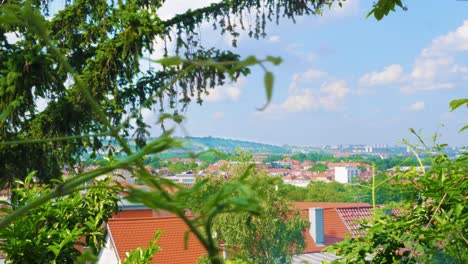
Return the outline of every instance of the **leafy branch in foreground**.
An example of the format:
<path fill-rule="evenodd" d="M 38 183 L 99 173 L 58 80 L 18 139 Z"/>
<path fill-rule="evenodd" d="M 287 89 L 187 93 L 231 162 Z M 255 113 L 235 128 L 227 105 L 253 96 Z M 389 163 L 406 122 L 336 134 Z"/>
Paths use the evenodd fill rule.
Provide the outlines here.
<path fill-rule="evenodd" d="M 123 263 L 126 264 L 149 264 L 152 259 L 154 254 L 155 254 L 160 250 L 160 246 L 157 245 L 158 240 L 159 238 L 162 234 L 162 232 L 158 231 L 155 235 L 153 239 L 149 244 L 147 248 L 143 248 L 139 247 L 140 248 L 135 249 L 128 253 L 126 253 L 126 258 Z"/>
<path fill-rule="evenodd" d="M 466 197 L 468 189 L 468 154 L 465 150 L 456 160 L 449 159 L 442 151 L 445 144 L 435 146 L 431 148 L 427 147 L 422 138 L 416 134 L 420 143 L 426 146 L 425 151 L 431 161 L 431 167 L 427 172 L 421 162 L 420 169 L 416 168 L 403 172 L 399 172 L 396 176 L 396 185 L 413 185 L 419 193 L 418 197 L 398 203 L 393 203 L 375 211 L 374 217 L 367 221 L 362 221 L 360 230 L 366 234 L 358 237 L 349 237 L 343 241 L 329 247 L 327 251 L 334 252 L 343 258 L 334 262 L 356 263 L 468 263 L 467 237 L 468 229 L 468 201 Z M 458 108 L 463 100 L 451 102 L 452 109 Z M 412 147 L 419 160 L 417 148 Z"/>
<path fill-rule="evenodd" d="M 84 192 L 75 192 L 50 199 L 41 205 L 30 209 L 23 217 L 19 218 L 11 225 L 0 228 L 0 249 L 5 255 L 7 263 L 72 263 L 81 254 L 77 246 L 89 248 L 94 253 L 98 252 L 104 243 L 104 234 L 103 225 L 113 213 L 118 211 L 117 201 L 120 200 L 117 191 L 120 186 L 116 183 L 112 183 L 114 187 L 110 187 L 111 179 L 101 181 L 93 181 Z M 32 173 L 23 181 L 17 181 L 17 186 L 13 191 L 11 203 L 3 204 L 9 207 L 2 212 L 8 212 L 29 204 L 39 197 L 48 193 L 51 187 L 47 185 L 38 185 L 34 181 L 34 174 Z"/>
<path fill-rule="evenodd" d="M 127 156 L 119 160 L 114 159 L 107 165 L 98 169 L 78 175 L 58 184 L 47 192 L 42 193 L 35 199 L 23 204 L 0 221 L 0 228 L 8 228 L 12 222 L 21 221 L 27 213 L 56 199 L 77 191 L 81 185 L 101 175 L 109 173 L 118 168 L 124 168 L 129 170 L 142 182 L 155 189 L 159 196 L 163 199 L 156 207 L 170 211 L 181 217 L 209 252 L 211 258 L 215 259 L 218 254 L 217 246 L 210 236 L 204 236 L 202 231 L 194 221 L 185 216 L 185 207 L 167 191 L 166 187 L 177 189 L 178 187 L 168 181 L 154 177 L 147 172 L 143 165 L 143 156 L 157 153 L 177 145 L 175 141 L 170 138 L 171 130 L 134 153 L 121 133 L 122 126 L 113 126 L 112 121 L 108 119 L 108 114 L 96 97 L 91 87 L 85 86 L 85 79 L 73 66 L 51 40 L 46 26 L 47 22 L 41 14 L 30 5 L 25 5 L 13 11 L 13 15 L 24 19 L 25 26 L 32 32 L 41 38 L 50 53 L 51 58 L 56 60 L 66 72 L 73 76 L 73 84 L 71 90 L 76 89 L 76 96 L 82 96 L 92 112 L 96 122 L 100 123 L 100 128 L 108 130 L 110 136 L 118 142 Z M 171 86 L 191 73 L 203 68 L 212 68 L 235 79 L 236 72 L 243 70 L 247 66 L 259 64 L 265 69 L 264 62 L 271 62 L 277 64 L 281 61 L 277 58 L 269 57 L 263 61 L 250 57 L 243 61 L 222 62 L 208 61 L 186 61 L 174 57 L 161 60 L 165 68 L 177 68 L 180 63 L 187 66 L 170 80 L 166 89 L 171 89 Z M 37 143 L 66 142 L 81 138 L 76 136 L 58 137 L 56 141 L 40 139 L 28 143 Z M 271 97 L 273 84 L 271 78 L 266 82 L 267 104 Z M 140 104 L 149 105 L 156 96 L 151 95 Z M 128 191 L 130 196 L 139 190 L 131 188 Z M 6 121 L 12 112 L 8 112 L 3 115 Z M 130 117 L 138 116 L 138 111 L 130 113 Z M 12 146 L 22 145 L 21 140 L 16 140 L 17 144 Z M 72 243 L 76 237 L 72 236 L 68 242 Z M 56 255 L 63 251 L 60 247 Z M 173 207 L 174 203 L 180 205 Z M 169 118 L 176 119 L 173 115 Z M 161 118 L 168 118 L 163 115 Z"/>
<path fill-rule="evenodd" d="M 207 249 L 213 262 L 220 262 L 217 245 L 211 236 L 210 225 L 198 219 L 191 219 L 185 216 L 185 205 L 166 188 L 181 189 L 175 185 L 149 174 L 143 167 L 143 156 L 156 153 L 177 145 L 168 132 L 154 141 L 144 144 L 148 125 L 143 121 L 142 110 L 158 106 L 162 112 L 167 104 L 176 113 L 171 117 L 178 122 L 179 102 L 182 110 L 195 98 L 201 104 L 203 94 L 209 93 L 209 89 L 225 83 L 228 77 L 235 80 L 241 75 L 248 74 L 247 66 L 257 64 L 264 66 L 260 60 L 254 60 L 250 57 L 243 61 L 234 52 L 204 48 L 196 32 L 201 23 L 207 21 L 236 37 L 238 28 L 234 17 L 255 15 L 254 23 L 248 25 L 249 34 L 253 37 L 265 36 L 265 24 L 275 16 L 277 22 L 281 16 L 293 19 L 297 16 L 317 13 L 327 1 L 251 1 L 224 1 L 206 8 L 191 11 L 164 22 L 155 14 L 164 1 L 65 1 L 65 6 L 51 16 L 48 12 L 49 1 L 13 1 L 1 2 L 0 15 L 0 59 L 3 63 L 0 67 L 0 150 L 2 183 L 12 185 L 14 179 L 23 177 L 33 170 L 41 184 L 59 177 L 64 166 L 79 163 L 82 152 L 102 150 L 104 141 L 116 140 L 122 149 L 122 159 L 114 159 L 107 165 L 95 170 L 77 175 L 47 188 L 33 199 L 19 204 L 17 208 L 0 221 L 0 228 L 4 233 L 19 222 L 28 220 L 27 215 L 50 203 L 76 194 L 82 185 L 99 176 L 120 168 L 127 169 L 155 190 L 157 200 L 153 201 L 153 208 L 169 209 L 181 218 Z M 176 56 L 184 49 L 183 60 L 158 70 L 150 69 L 145 73 L 141 73 L 140 62 L 144 52 L 154 52 L 155 42 L 173 38 L 176 43 Z M 50 249 L 54 252 L 52 260 L 61 258 L 65 244 L 74 243 L 80 228 L 70 231 L 70 238 Z M 267 103 L 272 98 L 273 75 L 265 68 L 265 84 Z M 142 149 L 133 152 L 126 139 L 134 129 Z M 233 200 L 236 210 L 255 213 L 255 202 L 246 207 L 245 201 Z M 128 193 L 136 198 L 141 190 L 129 189 Z M 280 60 L 270 57 L 265 60 L 277 64 Z M 38 105 L 40 99 L 46 102 L 42 110 Z M 17 35 L 15 40 L 8 39 L 7 34 Z M 198 63 L 205 61 L 210 65 L 194 65 Z M 241 182 L 238 187 L 250 188 Z M 224 66 L 223 62 L 235 62 Z M 219 211 L 216 206 L 212 210 Z"/>
<path fill-rule="evenodd" d="M 324 5 L 322 1 L 256 1 L 249 0 L 239 1 L 225 0 L 205 8 L 190 10 L 165 21 L 155 14 L 165 1 L 56 1 L 17 0 L 2 2 L 0 10 L 0 60 L 4 62 L 0 66 L 0 142 L 35 141 L 27 146 L 20 144 L 0 144 L 0 158 L 4 161 L 0 165 L 1 180 L 3 185 L 12 183 L 14 178 L 23 177 L 32 171 L 36 171 L 38 179 L 45 182 L 60 177 L 63 166 L 79 163 L 83 153 L 101 151 L 109 139 L 116 140 L 126 149 L 122 138 L 135 136 L 140 146 L 144 144 L 149 132 L 142 114 L 143 109 L 164 111 L 168 108 L 176 114 L 186 109 L 190 102 L 202 103 L 204 96 L 217 86 L 223 85 L 231 78 L 234 82 L 241 76 L 249 74 L 248 66 L 263 63 L 252 56 L 243 61 L 237 53 L 212 47 L 204 47 L 199 30 L 201 24 L 207 21 L 221 31 L 237 36 L 240 31 L 247 31 L 251 37 L 257 38 L 265 35 L 266 24 L 282 17 L 293 19 L 298 16 L 314 14 Z M 170 66 L 152 67 L 143 71 L 144 54 L 166 57 L 166 62 L 176 54 L 180 60 Z M 267 101 L 271 100 L 273 77 L 266 68 L 265 81 Z M 176 52 L 156 51 L 156 45 L 169 43 L 172 39 L 176 47 Z M 51 4 L 56 8 L 52 14 L 48 12 Z M 20 159 L 25 161 L 19 167 L 15 162 Z M 269 57 L 270 62 L 277 63 L 278 59 Z"/>

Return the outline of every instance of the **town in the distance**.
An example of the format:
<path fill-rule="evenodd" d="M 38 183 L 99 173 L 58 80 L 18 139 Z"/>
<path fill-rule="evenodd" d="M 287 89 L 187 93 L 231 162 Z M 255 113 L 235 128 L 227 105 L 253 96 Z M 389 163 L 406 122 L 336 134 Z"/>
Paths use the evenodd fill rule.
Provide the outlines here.
<path fill-rule="evenodd" d="M 336 182 L 344 184 L 362 181 L 368 181 L 373 175 L 385 172 L 391 172 L 396 169 L 405 170 L 412 166 L 421 167 L 414 155 L 413 151 L 419 152 L 424 163 L 425 152 L 415 146 L 382 144 L 336 145 L 329 145 L 309 147 L 293 146 L 280 146 L 244 141 L 211 137 L 189 137 L 178 139 L 185 143 L 183 148 L 173 149 L 148 157 L 145 162 L 146 167 L 152 174 L 161 176 L 186 186 L 190 186 L 195 183 L 197 177 L 203 177 L 207 175 L 218 175 L 227 178 L 231 176 L 233 167 L 240 163 L 240 157 L 241 153 L 248 157 L 243 159 L 269 175 L 282 177 L 284 183 L 300 187 L 306 187 L 311 182 Z M 121 169 L 113 172 L 123 180 L 131 184 L 136 183 L 130 172 Z M 449 158 L 456 158 L 461 154 L 463 147 L 451 147 L 443 150 Z M 83 162 L 83 169 L 87 171 L 99 167 L 98 163 Z M 424 168 L 429 168 L 429 160 Z M 68 167 L 65 172 L 69 171 Z"/>

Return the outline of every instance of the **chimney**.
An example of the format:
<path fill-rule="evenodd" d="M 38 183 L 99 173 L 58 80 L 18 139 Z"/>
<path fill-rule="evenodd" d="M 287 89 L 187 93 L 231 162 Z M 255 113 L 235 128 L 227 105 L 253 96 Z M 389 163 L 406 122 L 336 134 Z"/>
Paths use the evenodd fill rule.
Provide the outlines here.
<path fill-rule="evenodd" d="M 309 209 L 310 235 L 315 242 L 317 246 L 323 246 L 324 244 L 324 221 L 323 208 L 315 207 Z"/>

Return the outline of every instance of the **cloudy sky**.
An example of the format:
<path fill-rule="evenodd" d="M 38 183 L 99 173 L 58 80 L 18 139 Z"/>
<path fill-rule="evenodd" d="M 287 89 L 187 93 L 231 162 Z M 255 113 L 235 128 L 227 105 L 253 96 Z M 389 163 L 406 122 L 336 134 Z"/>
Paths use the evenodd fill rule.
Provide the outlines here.
<path fill-rule="evenodd" d="M 222 137 L 276 144 L 309 145 L 342 144 L 400 143 L 402 139 L 413 139 L 408 129 L 413 128 L 422 131 L 423 136 L 428 138 L 437 133 L 441 134 L 440 141 L 455 145 L 467 145 L 468 133 L 456 133 L 462 126 L 468 123 L 468 112 L 465 108 L 455 112 L 449 112 L 449 100 L 468 96 L 468 1 L 446 0 L 442 5 L 441 0 L 405 1 L 409 11 L 399 11 L 379 22 L 366 17 L 372 1 L 348 0 L 342 9 L 327 10 L 323 16 L 301 17 L 296 24 L 283 20 L 279 25 L 269 24 L 267 38 L 260 40 L 249 39 L 247 35 L 241 35 L 237 48 L 231 47 L 229 38 L 207 29 L 202 36 L 205 46 L 211 45 L 232 50 L 244 56 L 255 55 L 260 58 L 270 55 L 283 57 L 283 64 L 271 68 L 275 75 L 274 93 L 272 103 L 264 112 L 257 111 L 265 102 L 262 70 L 254 68 L 253 73 L 239 82 L 220 87 L 213 91 L 202 106 L 191 105 L 186 114 L 186 135 Z M 167 18 L 188 8 L 196 8 L 213 1 L 194 1 L 170 0 L 160 12 L 161 16 Z"/>

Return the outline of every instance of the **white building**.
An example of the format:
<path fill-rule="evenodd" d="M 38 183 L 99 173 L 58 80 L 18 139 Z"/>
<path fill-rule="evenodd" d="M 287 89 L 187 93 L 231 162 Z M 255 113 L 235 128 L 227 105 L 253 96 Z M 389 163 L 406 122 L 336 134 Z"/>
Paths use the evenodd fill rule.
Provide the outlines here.
<path fill-rule="evenodd" d="M 360 175 L 360 171 L 357 167 L 351 166 L 344 166 L 342 167 L 335 167 L 335 181 L 346 184 L 347 183 L 351 183 L 353 178 L 356 177 L 358 177 Z"/>
<path fill-rule="evenodd" d="M 293 180 L 285 179 L 282 181 L 286 184 L 288 184 L 293 185 L 299 187 L 303 187 L 303 188 L 307 187 L 310 182 L 310 180 Z"/>
<path fill-rule="evenodd" d="M 197 175 L 193 174 L 177 174 L 179 175 L 169 176 L 163 176 L 163 178 L 165 178 L 177 183 L 187 186 L 193 186 L 191 185 L 195 184 Z"/>

